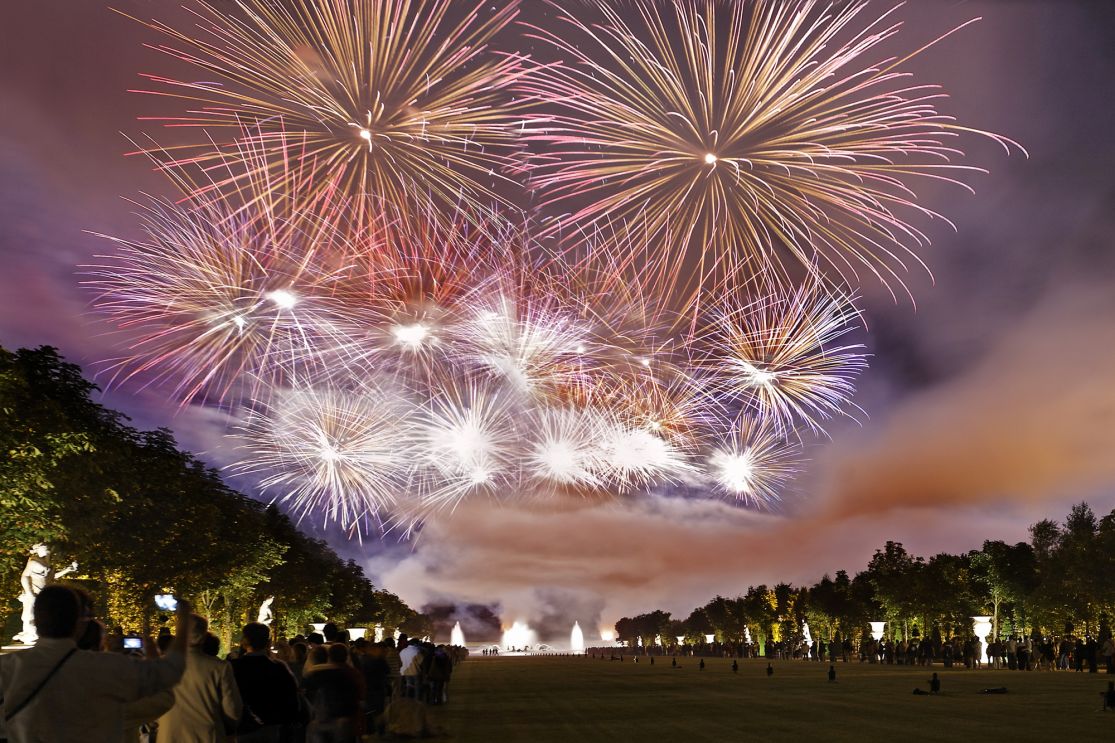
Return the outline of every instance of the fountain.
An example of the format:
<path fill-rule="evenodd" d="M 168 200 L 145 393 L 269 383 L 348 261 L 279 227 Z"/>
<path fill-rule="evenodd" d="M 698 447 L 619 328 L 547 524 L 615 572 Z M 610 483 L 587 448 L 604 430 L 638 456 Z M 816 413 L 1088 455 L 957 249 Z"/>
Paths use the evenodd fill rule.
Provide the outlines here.
<path fill-rule="evenodd" d="M 354 640 L 361 639 L 365 637 L 368 629 L 361 627 L 355 627 L 353 628 L 348 628 L 347 631 L 348 631 L 350 640 Z"/>
<path fill-rule="evenodd" d="M 871 636 L 876 641 L 880 641 L 883 637 L 884 629 L 886 622 L 884 621 L 873 621 L 869 623 L 871 627 Z"/>
<path fill-rule="evenodd" d="M 374 628 L 374 642 L 379 643 L 383 641 L 385 631 L 383 626 L 377 623 Z"/>
<path fill-rule="evenodd" d="M 465 638 L 459 622 L 457 622 L 451 630 L 451 638 L 450 642 L 452 646 L 465 647 Z"/>
<path fill-rule="evenodd" d="M 585 650 L 584 638 L 582 630 L 579 625 L 579 622 L 575 622 L 571 632 L 570 643 L 570 648 L 573 653 L 584 654 Z"/>
<path fill-rule="evenodd" d="M 601 640 L 606 643 L 611 643 L 615 641 L 615 635 L 614 631 L 607 629 L 601 629 L 600 634 Z"/>

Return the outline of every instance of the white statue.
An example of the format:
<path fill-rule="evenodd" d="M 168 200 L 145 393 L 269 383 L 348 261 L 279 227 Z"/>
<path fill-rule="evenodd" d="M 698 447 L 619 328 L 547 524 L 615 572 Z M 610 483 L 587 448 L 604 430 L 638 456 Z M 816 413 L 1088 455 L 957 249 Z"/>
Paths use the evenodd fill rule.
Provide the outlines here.
<path fill-rule="evenodd" d="M 65 576 L 77 570 L 78 566 L 76 562 L 56 573 L 52 569 L 50 558 L 50 551 L 47 545 L 40 543 L 33 546 L 27 563 L 21 576 L 21 598 L 23 631 L 14 636 L 13 641 L 30 645 L 37 641 L 37 632 L 34 626 L 33 608 L 35 599 L 44 586 L 51 581 Z"/>
<path fill-rule="evenodd" d="M 273 613 L 271 609 L 271 606 L 274 600 L 274 596 L 267 598 L 260 606 L 256 622 L 264 624 L 269 626 L 273 620 Z"/>

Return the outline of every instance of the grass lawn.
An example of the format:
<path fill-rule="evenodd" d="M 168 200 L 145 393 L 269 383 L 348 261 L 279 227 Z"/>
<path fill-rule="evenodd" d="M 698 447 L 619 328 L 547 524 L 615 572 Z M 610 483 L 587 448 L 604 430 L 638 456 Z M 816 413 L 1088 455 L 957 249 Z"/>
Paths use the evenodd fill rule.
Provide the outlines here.
<path fill-rule="evenodd" d="M 668 659 L 617 662 L 577 657 L 471 658 L 455 670 L 448 706 L 431 708 L 436 720 L 447 728 L 451 740 L 484 742 L 611 741 L 901 741 L 1015 741 L 1115 741 L 1115 711 L 1102 712 L 1099 692 L 1107 687 L 1105 673 L 978 671 L 837 663 L 837 683 L 826 681 L 827 664 L 794 661 L 776 662 L 773 678 L 765 676 L 766 661 L 741 661 L 739 675 L 731 674 L 729 659 L 707 659 L 707 669 L 699 672 L 696 659 L 678 659 L 683 667 L 672 670 Z M 940 697 L 911 695 L 916 685 L 926 690 L 931 671 L 939 672 L 943 689 Z M 980 689 L 1006 685 L 1007 695 L 980 695 Z"/>

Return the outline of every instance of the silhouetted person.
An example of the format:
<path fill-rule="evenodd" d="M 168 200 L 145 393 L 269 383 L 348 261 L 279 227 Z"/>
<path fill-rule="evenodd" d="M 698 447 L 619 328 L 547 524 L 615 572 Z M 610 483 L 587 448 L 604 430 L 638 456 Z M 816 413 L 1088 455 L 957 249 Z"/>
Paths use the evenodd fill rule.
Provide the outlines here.
<path fill-rule="evenodd" d="M 828 681 L 831 682 L 836 682 L 836 671 L 834 665 L 830 665 L 827 673 Z"/>
<path fill-rule="evenodd" d="M 673 668 L 676 668 L 678 666 L 676 657 L 674 657 L 673 659 L 672 657 L 672 662 L 671 664 Z"/>
<path fill-rule="evenodd" d="M 701 658 L 699 662 L 699 670 L 703 671 L 705 668 L 705 662 L 703 658 Z"/>
<path fill-rule="evenodd" d="M 1100 692 L 1103 700 L 1103 711 L 1111 708 L 1115 709 L 1115 681 L 1109 681 L 1106 692 Z"/>
<path fill-rule="evenodd" d="M 936 672 L 934 672 L 931 679 L 928 682 L 930 686 L 930 692 L 935 694 L 940 693 L 941 683 Z"/>
<path fill-rule="evenodd" d="M 297 683 L 286 663 L 270 658 L 271 642 L 270 629 L 267 625 L 253 622 L 243 627 L 243 654 L 232 662 L 233 673 L 246 710 L 241 720 L 238 741 L 242 743 L 269 743 L 280 738 L 284 728 L 295 723 L 298 718 L 299 707 Z"/>
<path fill-rule="evenodd" d="M 654 665 L 654 656 L 651 656 L 650 659 L 650 665 Z"/>
<path fill-rule="evenodd" d="M 733 673 L 738 673 L 738 661 L 734 660 L 733 661 L 731 667 Z"/>
<path fill-rule="evenodd" d="M 774 672 L 774 670 L 772 665 L 773 664 L 768 662 L 768 665 L 766 669 L 766 673 L 768 677 L 769 677 L 773 676 Z"/>

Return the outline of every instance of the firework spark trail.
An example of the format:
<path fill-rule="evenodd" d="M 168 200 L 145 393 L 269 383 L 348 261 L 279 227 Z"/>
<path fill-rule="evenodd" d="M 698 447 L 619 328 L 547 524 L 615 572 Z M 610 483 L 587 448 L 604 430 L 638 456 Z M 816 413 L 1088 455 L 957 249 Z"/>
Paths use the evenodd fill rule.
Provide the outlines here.
<path fill-rule="evenodd" d="M 219 82 L 184 80 L 145 74 L 154 88 L 137 92 L 183 101 L 189 108 L 179 116 L 145 117 L 183 131 L 197 131 L 194 141 L 173 147 L 174 163 L 219 164 L 247 140 L 269 154 L 268 162 L 253 167 L 275 169 L 282 160 L 295 157 L 311 162 L 320 182 L 335 180 L 342 191 L 354 197 L 358 220 L 385 204 L 402 212 L 433 202 L 448 216 L 459 200 L 482 204 L 500 199 L 491 184 L 509 164 L 516 147 L 516 121 L 506 90 L 521 72 L 521 57 L 488 53 L 493 36 L 512 22 L 518 11 L 518 0 L 479 4 L 464 13 L 449 0 L 295 0 L 286 4 L 261 0 L 236 0 L 234 9 L 220 9 L 204 0 L 190 0 L 185 7 L 196 19 L 195 28 L 187 32 L 157 20 L 136 20 L 163 35 L 168 41 L 151 47 L 216 78 Z M 235 174 L 210 185 L 218 197 L 235 184 Z M 273 188 L 281 192 L 287 183 L 276 177 Z M 214 146 L 208 137 L 224 135 Z"/>
<path fill-rule="evenodd" d="M 529 35 L 561 53 L 561 63 L 535 65 L 519 86 L 542 111 L 558 111 L 526 129 L 525 139 L 540 149 L 527 168 L 533 187 L 541 191 L 547 204 L 572 210 L 548 229 L 576 241 L 604 226 L 653 234 L 663 243 L 657 260 L 643 269 L 671 288 L 697 294 L 760 272 L 785 280 L 792 276 L 782 252 L 808 267 L 820 262 L 850 283 L 861 269 L 903 286 L 902 274 L 928 239 L 906 215 L 940 216 L 918 204 L 912 185 L 918 179 L 936 179 L 961 184 L 965 173 L 982 169 L 954 162 L 963 154 L 954 144 L 961 133 L 985 134 L 1009 148 L 1010 140 L 955 124 L 935 107 L 945 95 L 937 86 L 911 84 L 897 67 L 909 58 L 868 63 L 866 56 L 899 31 L 900 23 L 887 24 L 889 13 L 860 22 L 866 4 L 857 1 L 835 7 L 810 1 L 773 3 L 678 0 L 668 4 L 636 2 L 622 10 L 600 1 L 591 5 L 605 20 L 597 25 L 553 5 L 565 27 L 558 31 L 529 26 Z M 678 279 L 681 262 L 694 267 L 696 287 Z"/>

